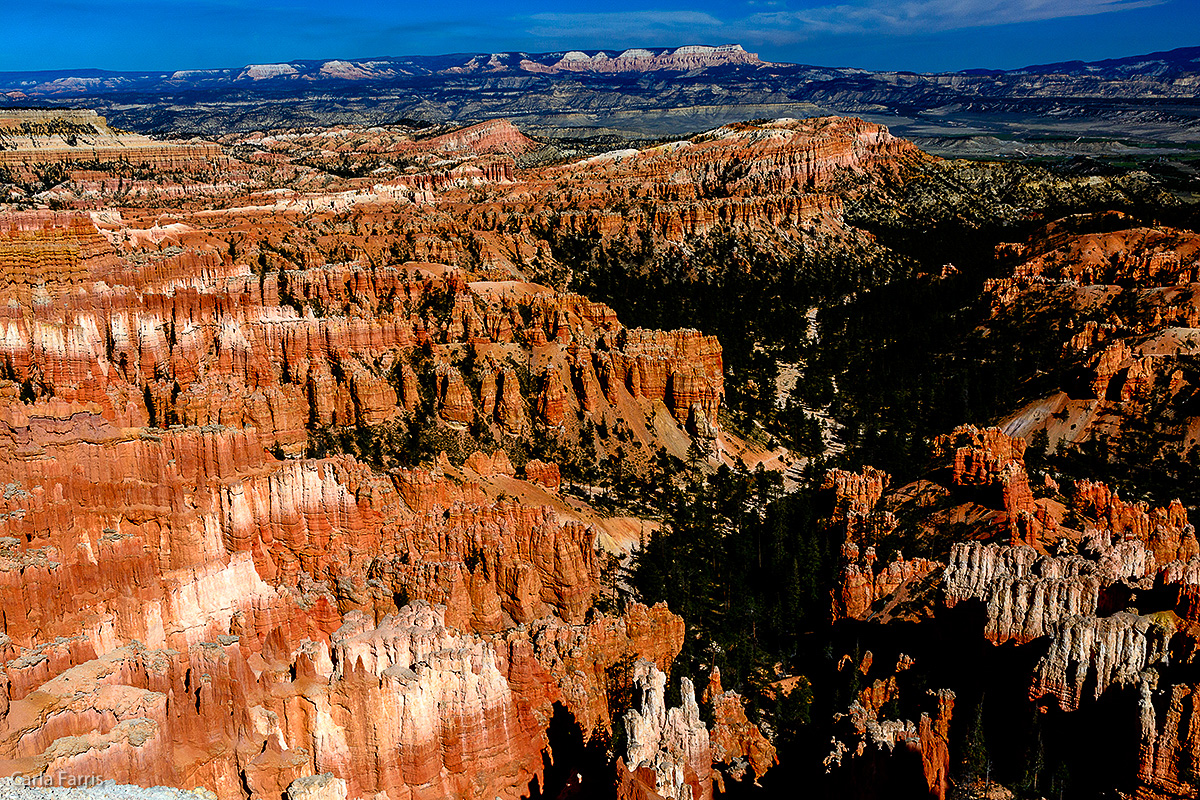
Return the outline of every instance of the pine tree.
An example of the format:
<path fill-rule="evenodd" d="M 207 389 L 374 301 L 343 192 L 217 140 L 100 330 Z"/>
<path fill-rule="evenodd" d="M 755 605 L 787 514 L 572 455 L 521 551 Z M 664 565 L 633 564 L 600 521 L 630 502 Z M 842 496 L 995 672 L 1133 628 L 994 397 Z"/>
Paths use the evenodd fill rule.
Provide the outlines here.
<path fill-rule="evenodd" d="M 982 779 L 990 775 L 990 757 L 987 750 L 983 716 L 985 695 L 981 695 L 973 717 L 968 724 L 963 751 L 963 770 L 966 777 L 976 779 Z"/>

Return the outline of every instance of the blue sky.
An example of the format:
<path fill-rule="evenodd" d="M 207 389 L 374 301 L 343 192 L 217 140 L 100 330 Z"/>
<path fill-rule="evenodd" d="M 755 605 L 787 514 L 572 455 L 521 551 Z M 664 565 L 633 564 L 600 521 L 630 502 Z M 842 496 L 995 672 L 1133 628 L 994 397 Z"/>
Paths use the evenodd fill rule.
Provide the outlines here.
<path fill-rule="evenodd" d="M 606 3 L 455 0 L 290 0 L 0 0 L 5 6 L 0 34 L 0 71 L 97 67 L 108 69 L 184 69 L 308 59 L 459 52 L 535 51 L 738 42 L 767 59 L 814 64 L 928 71 L 983 67 L 1007 68 L 1059 60 L 1092 60 L 1200 44 L 1200 0 L 830 0 L 747 0 L 739 3 L 704 0 L 612 0 Z"/>

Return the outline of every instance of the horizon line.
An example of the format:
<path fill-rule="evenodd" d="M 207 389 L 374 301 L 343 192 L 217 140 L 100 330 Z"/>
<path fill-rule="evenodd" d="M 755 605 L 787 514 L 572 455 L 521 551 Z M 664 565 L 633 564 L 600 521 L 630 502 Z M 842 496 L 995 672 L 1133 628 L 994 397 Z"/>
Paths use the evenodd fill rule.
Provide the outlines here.
<path fill-rule="evenodd" d="M 738 42 L 728 42 L 718 45 L 691 43 L 672 46 L 652 45 L 621 48 L 569 48 L 541 51 L 511 50 L 463 51 L 346 57 L 294 58 L 278 61 L 249 62 L 237 65 L 178 68 L 111 69 L 96 66 L 19 70 L 0 70 L 0 75 L 30 75 L 62 73 L 98 72 L 113 75 L 138 75 L 228 71 L 260 66 L 328 63 L 338 61 L 358 63 L 376 60 L 397 60 L 409 58 L 432 58 L 462 56 L 468 59 L 488 55 L 511 55 L 540 56 L 573 53 L 596 54 L 612 52 L 624 53 L 634 50 L 658 51 L 656 56 L 667 52 L 674 53 L 685 47 L 737 47 L 758 58 L 758 54 L 750 51 Z M 953 70 L 929 71 L 902 68 L 870 69 L 849 64 L 836 65 L 782 61 L 761 61 L 763 65 L 800 66 L 845 69 L 859 69 L 875 73 L 905 73 L 921 75 L 953 74 L 974 71 L 997 72 L 1015 72 L 1042 67 L 1073 64 L 1098 64 L 1132 58 L 1149 58 L 1190 50 L 1200 50 L 1200 45 L 1190 45 L 1163 50 L 1112 56 L 1101 59 L 1063 59 L 1032 64 L 1007 69 L 972 66 Z"/>

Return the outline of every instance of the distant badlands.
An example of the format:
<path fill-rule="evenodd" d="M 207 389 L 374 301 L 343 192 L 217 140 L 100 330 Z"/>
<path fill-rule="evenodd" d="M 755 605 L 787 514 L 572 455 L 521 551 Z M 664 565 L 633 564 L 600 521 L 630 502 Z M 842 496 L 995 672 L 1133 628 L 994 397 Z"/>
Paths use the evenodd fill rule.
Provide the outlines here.
<path fill-rule="evenodd" d="M 424 75 L 510 74 L 615 73 L 700 70 L 729 65 L 767 65 L 737 43 L 717 46 L 689 45 L 673 49 L 661 48 L 540 53 L 509 52 L 461 56 L 462 61 L 453 61 L 454 56 L 412 57 L 388 57 L 348 60 L 322 60 L 248 65 L 244 67 L 142 72 L 107 72 L 82 74 L 44 73 L 13 73 L 0 78 L 0 89 L 10 90 L 0 97 L 18 101 L 27 96 L 51 95 L 126 88 L 166 88 L 199 85 L 213 86 L 257 84 L 268 81 L 316 82 L 334 80 L 355 82 L 386 81 Z"/>

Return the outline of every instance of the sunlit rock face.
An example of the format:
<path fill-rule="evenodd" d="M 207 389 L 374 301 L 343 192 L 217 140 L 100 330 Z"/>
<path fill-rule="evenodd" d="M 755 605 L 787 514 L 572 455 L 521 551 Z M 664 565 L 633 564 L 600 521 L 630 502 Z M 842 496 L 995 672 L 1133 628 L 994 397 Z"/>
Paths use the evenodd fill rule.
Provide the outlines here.
<path fill-rule="evenodd" d="M 585 620 L 599 579 L 595 530 L 575 513 L 495 496 L 490 479 L 554 489 L 562 482 L 557 464 L 530 460 L 523 483 L 502 450 L 451 466 L 378 472 L 351 456 L 305 458 L 309 430 L 321 427 L 409 424 L 420 408 L 454 426 L 475 423 L 490 397 L 475 395 L 451 359 L 460 345 L 484 350 L 498 385 L 485 424 L 525 435 L 532 425 L 558 427 L 578 413 L 627 415 L 592 385 L 581 402 L 570 366 L 607 360 L 617 403 L 657 402 L 686 418 L 686 403 L 720 403 L 720 346 L 696 333 L 625 332 L 609 311 L 573 296 L 526 289 L 496 300 L 442 268 L 394 269 L 371 279 L 372 291 L 447 292 L 463 312 L 436 325 L 418 315 L 377 317 L 304 315 L 278 299 L 300 285 L 331 302 L 367 275 L 356 268 L 326 267 L 282 286 L 278 274 L 267 281 L 211 250 L 184 249 L 143 270 L 113 248 L 88 217 L 76 214 L 27 214 L 2 217 L 3 349 L 0 557 L 4 661 L 0 761 L 21 774 L 87 771 L 120 781 L 211 788 L 222 798 L 298 796 L 518 797 L 540 778 L 551 706 L 563 703 L 586 730 L 610 727 L 606 670 L 632 652 L 668 669 L 682 642 L 682 623 L 663 607 Z M 525 354 L 513 336 L 537 342 L 548 362 L 538 382 L 523 388 L 507 354 Z M 516 304 L 533 302 L 539 314 L 527 322 Z M 426 344 L 434 346 L 433 359 L 412 358 Z"/>
<path fill-rule="evenodd" d="M 866 241 L 844 223 L 839 185 L 896 175 L 928 158 L 878 125 L 834 118 L 731 125 L 670 145 L 535 168 L 523 166 L 541 145 L 503 121 L 424 137 L 390 128 L 262 132 L 216 144 L 153 142 L 111 130 L 95 115 L 68 115 L 28 150 L 67 174 L 38 201 L 73 210 L 0 211 L 0 769 L 31 776 L 66 770 L 148 785 L 210 788 L 222 800 L 519 798 L 542 779 L 554 709 L 565 709 L 585 738 L 609 735 L 617 721 L 637 730 L 620 777 L 664 798 L 711 797 L 715 760 L 729 778 L 762 777 L 775 762 L 775 748 L 716 679 L 711 738 L 688 680 L 682 708 L 665 710 L 663 680 L 684 643 L 684 622 L 664 606 L 627 605 L 621 614 L 599 612 L 601 514 L 577 498 L 578 459 L 608 459 L 645 474 L 661 452 L 683 460 L 697 443 L 712 463 L 734 464 L 747 445 L 722 426 L 726 367 L 720 341 L 703 331 L 628 328 L 608 305 L 530 279 L 559 273 L 551 238 L 573 232 L 609 241 L 632 236 L 665 247 L 726 227 L 774 241 L 810 235 Z M 738 47 L 614 55 L 613 69 L 678 69 L 757 62 Z M 843 601 L 850 617 L 936 569 L 931 560 L 900 559 Z M 847 531 L 880 500 L 885 476 L 842 480 Z M 133 156 L 127 171 L 77 164 L 80 148 L 125 147 Z M 639 701 L 628 716 L 612 702 L 614 667 L 631 664 Z M 286 77 L 271 69 L 246 72 L 246 81 Z"/>
<path fill-rule="evenodd" d="M 540 774 L 549 704 L 569 700 L 581 719 L 608 726 L 591 693 L 567 682 L 577 680 L 547 645 L 514 624 L 533 622 L 580 637 L 592 654 L 593 682 L 620 653 L 636 651 L 668 667 L 681 637 L 666 609 L 632 609 L 627 618 L 592 622 L 606 637 L 601 647 L 580 627 L 598 580 L 594 529 L 547 507 L 490 500 L 479 484 L 434 468 L 380 474 L 349 456 L 310 460 L 302 457 L 310 425 L 374 425 L 409 416 L 421 401 L 418 377 L 405 359 L 393 384 L 372 360 L 399 359 L 429 337 L 422 319 L 306 316 L 278 303 L 278 279 L 269 287 L 212 251 L 186 251 L 141 271 L 117 253 L 85 215 L 31 214 L 3 217 L 4 322 L 5 405 L 0 411 L 4 504 L 0 523 L 0 592 L 3 596 L 4 671 L 0 758 L 22 774 L 84 770 L 118 780 L 213 787 L 221 797 L 277 797 L 306 776 L 335 773 L 345 796 L 519 796 Z M 529 470 L 531 480 L 557 486 L 557 466 L 540 462 Z M 449 278 L 405 273 L 422 290 L 439 283 L 468 292 Z M 543 416 L 566 413 L 563 385 L 543 404 Z M 527 403 L 512 377 L 503 401 L 513 408 Z M 454 419 L 454 399 L 444 393 L 439 413 Z M 491 644 L 476 635 L 508 630 L 510 638 Z M 483 477 L 515 474 L 490 462 Z M 475 412 L 469 394 L 455 422 Z M 420 377 L 457 374 L 449 364 Z"/>
<path fill-rule="evenodd" d="M 653 775 L 652 790 L 657 796 L 671 800 L 705 800 L 712 797 L 711 769 L 713 760 L 708 730 L 700 719 L 700 712 L 692 682 L 686 678 L 682 678 L 682 706 L 667 709 L 665 698 L 666 676 L 649 662 L 640 660 L 633 668 L 633 687 L 637 697 L 633 708 L 627 712 L 624 721 L 627 743 L 624 759 L 629 771 L 635 775 L 645 771 Z"/>

